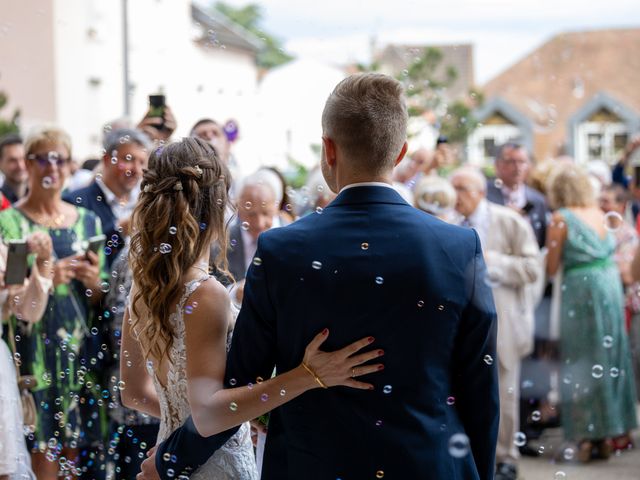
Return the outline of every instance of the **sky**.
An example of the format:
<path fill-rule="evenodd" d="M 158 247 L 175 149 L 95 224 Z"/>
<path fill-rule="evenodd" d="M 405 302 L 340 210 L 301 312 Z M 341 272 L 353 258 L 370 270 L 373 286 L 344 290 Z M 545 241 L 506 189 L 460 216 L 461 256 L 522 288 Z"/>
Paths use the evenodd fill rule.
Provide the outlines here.
<path fill-rule="evenodd" d="M 372 37 L 379 48 L 390 43 L 419 44 L 433 44 L 470 43 L 474 45 L 476 84 L 481 85 L 556 34 L 567 31 L 628 27 L 640 28 L 640 0 L 441 0 L 437 2 L 426 0 L 226 0 L 231 5 L 242 6 L 252 2 L 262 6 L 264 15 L 263 29 L 283 40 L 286 51 L 301 57 L 308 57 L 338 65 L 356 61 L 367 62 L 370 58 Z M 198 0 L 198 4 L 207 4 L 208 0 Z"/>

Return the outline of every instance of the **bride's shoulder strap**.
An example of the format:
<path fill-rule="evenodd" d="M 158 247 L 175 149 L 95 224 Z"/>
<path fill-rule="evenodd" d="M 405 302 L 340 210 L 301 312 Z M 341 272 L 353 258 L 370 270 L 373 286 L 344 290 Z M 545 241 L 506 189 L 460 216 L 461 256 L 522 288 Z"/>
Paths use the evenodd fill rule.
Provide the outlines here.
<path fill-rule="evenodd" d="M 183 308 L 186 301 L 202 284 L 211 278 L 209 275 L 196 279 L 192 280 L 186 283 L 184 292 L 178 304 L 179 308 Z"/>

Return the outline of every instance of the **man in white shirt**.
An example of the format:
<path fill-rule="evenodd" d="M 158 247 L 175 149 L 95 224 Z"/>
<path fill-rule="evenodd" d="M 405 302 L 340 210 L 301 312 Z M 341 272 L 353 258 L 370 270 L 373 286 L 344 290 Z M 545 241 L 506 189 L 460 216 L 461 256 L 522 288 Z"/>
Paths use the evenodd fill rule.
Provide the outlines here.
<path fill-rule="evenodd" d="M 257 246 L 257 241 L 260 234 L 274 226 L 274 219 L 277 215 L 278 209 L 276 195 L 270 182 L 265 181 L 259 172 L 245 178 L 242 182 L 238 191 L 237 218 L 230 228 L 230 243 L 228 253 L 229 269 L 237 282 L 244 279 L 247 270 L 253 259 Z"/>
<path fill-rule="evenodd" d="M 479 170 L 469 167 L 463 167 L 453 172 L 451 182 L 457 193 L 456 209 L 464 218 L 463 224 L 476 229 L 480 238 L 487 268 L 487 281 L 493 292 L 498 319 L 498 338 L 497 345 L 499 368 L 500 420 L 496 458 L 497 466 L 495 480 L 517 480 L 518 447 L 526 441 L 519 431 L 520 366 L 522 358 L 533 350 L 534 303 L 534 284 L 543 274 L 539 256 L 539 250 L 533 230 L 525 218 L 510 208 L 489 202 L 486 198 L 486 179 Z"/>
<path fill-rule="evenodd" d="M 121 129 L 112 132 L 106 142 L 107 146 L 102 161 L 102 175 L 97 177 L 90 185 L 82 189 L 66 193 L 63 198 L 69 202 L 93 211 L 101 220 L 103 232 L 106 237 L 105 252 L 109 267 L 121 251 L 129 235 L 130 218 L 136 203 L 139 191 L 139 185 L 143 171 L 147 166 L 151 145 L 146 135 L 137 130 L 127 129 Z"/>
<path fill-rule="evenodd" d="M 529 221 L 534 231 L 539 247 L 543 247 L 545 243 L 548 208 L 544 197 L 541 193 L 530 187 L 525 183 L 531 166 L 529 156 L 525 148 L 518 143 L 510 142 L 498 147 L 495 159 L 496 178 L 488 182 L 486 196 L 489 201 L 497 204 L 506 206 L 521 214 Z"/>
<path fill-rule="evenodd" d="M 25 152 L 22 138 L 18 135 L 12 133 L 0 138 L 0 172 L 4 178 L 0 191 L 8 200 L 12 204 L 25 195 L 28 187 L 28 174 L 25 162 Z"/>

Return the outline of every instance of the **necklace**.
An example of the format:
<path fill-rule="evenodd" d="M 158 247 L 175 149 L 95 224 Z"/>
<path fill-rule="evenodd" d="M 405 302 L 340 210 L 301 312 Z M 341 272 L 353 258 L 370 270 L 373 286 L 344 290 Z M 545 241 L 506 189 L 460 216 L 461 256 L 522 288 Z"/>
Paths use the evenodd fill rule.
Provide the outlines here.
<path fill-rule="evenodd" d="M 55 228 L 59 227 L 64 224 L 66 217 L 65 213 L 61 213 L 55 216 L 53 215 L 38 215 L 38 223 L 46 227 L 51 228 Z"/>
<path fill-rule="evenodd" d="M 203 262 L 202 263 L 196 264 L 191 267 L 197 269 L 208 275 L 210 274 L 208 266 L 209 265 Z M 206 265 L 206 269 L 205 267 Z"/>

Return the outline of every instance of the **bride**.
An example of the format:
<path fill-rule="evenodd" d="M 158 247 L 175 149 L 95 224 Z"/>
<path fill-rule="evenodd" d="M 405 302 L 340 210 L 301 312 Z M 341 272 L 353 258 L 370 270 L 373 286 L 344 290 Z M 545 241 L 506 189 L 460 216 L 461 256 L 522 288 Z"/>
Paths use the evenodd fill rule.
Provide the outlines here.
<path fill-rule="evenodd" d="M 357 353 L 374 341 L 372 337 L 362 339 L 336 352 L 322 352 L 320 347 L 330 334 L 326 328 L 308 343 L 302 363 L 296 368 L 252 385 L 224 389 L 226 355 L 233 327 L 229 298 L 226 289 L 208 273 L 210 243 L 217 240 L 221 247 L 220 269 L 225 267 L 226 233 L 224 216 L 228 200 L 229 176 L 226 168 L 217 157 L 212 147 L 200 139 L 186 138 L 155 151 L 150 157 L 149 168 L 144 174 L 141 194 L 133 215 L 134 233 L 132 237 L 129 258 L 133 279 L 130 295 L 130 306 L 124 316 L 121 351 L 122 402 L 127 406 L 161 419 L 158 443 L 164 440 L 191 415 L 199 433 L 207 437 L 243 423 L 241 429 L 190 478 L 249 480 L 258 478 L 247 422 L 314 388 L 337 386 L 371 389 L 372 385 L 358 381 L 354 377 L 380 371 L 382 365 L 367 363 L 383 354 L 379 350 Z"/>

